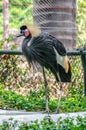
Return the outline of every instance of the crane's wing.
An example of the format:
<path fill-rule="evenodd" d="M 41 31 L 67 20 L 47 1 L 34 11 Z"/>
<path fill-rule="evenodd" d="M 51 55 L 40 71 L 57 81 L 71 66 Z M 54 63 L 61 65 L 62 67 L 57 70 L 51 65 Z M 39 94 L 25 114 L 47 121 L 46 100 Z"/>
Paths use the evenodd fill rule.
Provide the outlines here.
<path fill-rule="evenodd" d="M 58 42 L 58 40 L 52 36 L 46 33 L 42 33 L 42 34 L 39 35 L 41 36 L 35 37 L 31 40 L 30 46 L 27 49 L 27 59 L 29 56 L 29 60 L 31 61 L 35 61 L 37 62 L 48 69 L 52 70 L 51 71 L 55 76 L 57 81 L 66 82 L 70 82 L 70 77 L 71 77 L 69 73 L 69 61 L 66 59 L 68 59 L 66 53 L 66 51 L 62 43 L 60 42 Z M 59 81 L 58 74 L 59 73 L 60 79 Z"/>
<path fill-rule="evenodd" d="M 50 38 L 48 39 L 51 39 L 52 44 L 56 50 L 59 54 L 59 55 L 64 56 L 66 55 L 66 50 L 63 44 L 61 43 L 63 42 L 61 42 L 57 39 L 51 35 L 47 36 Z"/>
<path fill-rule="evenodd" d="M 67 55 L 66 50 L 63 44 L 58 40 L 54 37 L 50 35 L 50 36 L 54 42 L 53 41 L 53 46 L 56 57 L 56 59 L 58 66 L 59 70 L 58 77 L 60 77 L 60 80 L 63 82 L 67 81 L 68 82 L 72 81 L 71 80 L 71 69 L 69 59 Z"/>
<path fill-rule="evenodd" d="M 71 80 L 71 68 L 68 56 L 67 55 L 66 49 L 65 48 L 63 44 L 57 39 L 51 35 L 47 36 L 51 39 L 54 51 L 56 56 L 56 60 L 59 72 L 57 73 L 59 74 L 57 74 L 60 80 L 60 81 L 65 82 L 70 82 Z"/>

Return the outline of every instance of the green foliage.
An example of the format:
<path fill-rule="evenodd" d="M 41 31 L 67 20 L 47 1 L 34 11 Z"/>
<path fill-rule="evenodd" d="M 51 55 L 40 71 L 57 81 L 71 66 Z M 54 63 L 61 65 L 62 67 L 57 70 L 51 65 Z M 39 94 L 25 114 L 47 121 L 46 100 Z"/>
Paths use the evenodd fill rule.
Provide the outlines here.
<path fill-rule="evenodd" d="M 15 93 L 11 91 L 3 90 L 3 86 L 0 85 L 1 86 L 0 89 L 0 108 L 7 109 L 23 110 L 30 111 L 41 111 L 45 110 L 45 99 L 43 90 L 38 91 L 30 92 L 30 95 L 28 96 L 24 96 L 17 94 L 15 94 Z M 63 112 L 73 112 L 82 111 L 86 111 L 86 105 L 85 100 L 86 102 L 86 97 L 81 95 L 82 96 L 78 95 L 74 95 L 76 96 L 62 98 L 61 103 L 60 111 Z M 57 107 L 57 102 L 58 104 L 57 100 L 53 99 L 54 100 L 49 100 L 49 107 L 51 111 L 55 111 Z"/>
<path fill-rule="evenodd" d="M 58 118 L 58 119 L 57 121 L 53 121 L 51 117 L 50 116 L 46 116 L 42 121 L 34 120 L 36 121 L 31 121 L 27 123 L 23 122 L 21 123 L 16 120 L 14 120 L 11 118 L 7 121 L 3 121 L 1 125 L 0 123 L 0 130 L 17 130 L 15 129 L 22 130 L 85 130 L 86 128 L 86 116 L 84 117 L 77 116 L 76 119 L 70 117 L 66 117 L 65 119 L 60 118 L 62 117 Z"/>
<path fill-rule="evenodd" d="M 86 15 L 86 1 L 84 0 L 77 0 L 77 16 L 76 14 L 77 18 L 76 19 L 77 27 L 78 31 L 77 29 L 77 37 L 78 35 L 77 42 L 80 47 L 81 46 L 85 45 L 86 37 L 86 28 L 85 30 L 86 26 L 86 17 L 85 19 Z"/>
<path fill-rule="evenodd" d="M 29 0 L 21 0 L 23 1 L 17 0 L 19 1 L 14 0 L 9 2 L 10 3 L 9 6 L 10 4 L 9 8 L 9 12 L 10 14 L 8 15 L 12 16 L 10 18 L 11 23 L 10 21 L 9 24 L 10 28 L 19 28 L 20 25 L 26 21 L 32 21 L 32 0 L 27 1 Z"/>
<path fill-rule="evenodd" d="M 15 109 L 19 110 L 17 109 L 32 111 L 37 110 L 35 111 L 39 110 L 43 110 L 45 106 L 45 101 L 42 96 L 42 98 L 38 98 L 41 96 L 39 95 L 36 96 L 38 97 L 34 97 L 32 94 L 32 92 L 30 96 L 27 96 L 25 97 L 21 95 L 15 94 L 15 93 L 11 91 L 7 91 L 2 89 L 0 89 L 0 108 L 7 109 L 13 109 L 17 110 Z"/>
<path fill-rule="evenodd" d="M 32 2 L 34 1 L 30 0 L 29 1 L 27 0 L 21 0 L 23 1 L 17 0 L 18 1 L 14 0 L 9 0 L 9 30 L 11 30 L 19 28 L 19 26 L 23 23 L 25 22 L 23 21 L 29 21 L 27 20 L 32 21 L 32 10 L 31 12 L 32 8 Z M 3 1 L 1 0 L 0 3 L 0 36 L 2 40 L 3 34 L 3 7 L 2 9 L 3 5 Z"/>

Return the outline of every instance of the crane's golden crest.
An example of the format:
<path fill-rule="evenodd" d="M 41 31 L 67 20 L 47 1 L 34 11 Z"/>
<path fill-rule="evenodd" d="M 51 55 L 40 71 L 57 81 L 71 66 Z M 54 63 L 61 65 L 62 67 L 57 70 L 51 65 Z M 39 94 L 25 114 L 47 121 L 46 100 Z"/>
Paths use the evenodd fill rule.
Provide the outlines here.
<path fill-rule="evenodd" d="M 24 24 L 26 25 L 30 32 L 32 36 L 33 37 L 34 37 L 38 36 L 41 32 L 40 27 L 38 25 L 34 24 L 32 24 L 25 22 Z"/>

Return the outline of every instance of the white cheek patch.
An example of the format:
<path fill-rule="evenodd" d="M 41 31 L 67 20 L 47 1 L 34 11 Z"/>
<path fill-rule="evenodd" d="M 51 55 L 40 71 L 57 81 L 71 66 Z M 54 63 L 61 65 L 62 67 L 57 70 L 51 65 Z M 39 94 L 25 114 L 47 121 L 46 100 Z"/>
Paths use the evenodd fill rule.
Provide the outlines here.
<path fill-rule="evenodd" d="M 54 49 L 56 56 L 57 64 L 61 65 L 65 70 L 67 74 L 69 67 L 69 62 L 68 64 L 69 61 L 67 56 L 62 56 L 58 53 L 56 49 L 54 47 Z"/>
<path fill-rule="evenodd" d="M 34 38 L 32 37 L 30 41 L 29 41 L 27 46 L 29 47 L 31 44 Z"/>
<path fill-rule="evenodd" d="M 30 42 L 29 41 L 27 46 L 29 47 L 30 46 Z"/>
<path fill-rule="evenodd" d="M 27 30 L 25 30 L 25 37 L 29 36 L 30 32 Z"/>

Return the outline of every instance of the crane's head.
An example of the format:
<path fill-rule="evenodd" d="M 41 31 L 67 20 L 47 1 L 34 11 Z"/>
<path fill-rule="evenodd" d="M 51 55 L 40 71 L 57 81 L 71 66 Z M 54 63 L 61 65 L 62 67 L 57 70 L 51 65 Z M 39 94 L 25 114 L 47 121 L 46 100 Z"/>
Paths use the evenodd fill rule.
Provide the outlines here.
<path fill-rule="evenodd" d="M 26 25 L 24 25 L 20 27 L 20 34 L 16 36 L 18 37 L 25 36 L 25 37 L 29 37 L 30 36 L 30 32 Z"/>

